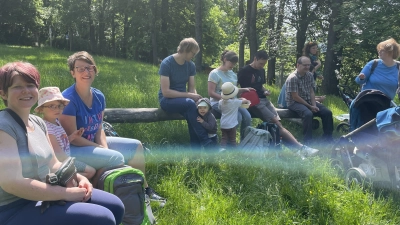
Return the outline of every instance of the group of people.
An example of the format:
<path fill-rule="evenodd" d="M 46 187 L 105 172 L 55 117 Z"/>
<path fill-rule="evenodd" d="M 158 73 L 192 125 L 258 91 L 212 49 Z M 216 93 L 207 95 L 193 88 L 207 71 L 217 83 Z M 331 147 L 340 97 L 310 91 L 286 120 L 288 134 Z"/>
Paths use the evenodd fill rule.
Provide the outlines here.
<path fill-rule="evenodd" d="M 278 114 L 274 106 L 268 98 L 270 92 L 264 86 L 266 80 L 264 67 L 268 60 L 268 53 L 263 50 L 257 52 L 252 62 L 239 70 L 238 75 L 232 70 L 239 60 L 235 52 L 226 50 L 221 55 L 221 65 L 209 73 L 208 80 L 208 89 L 209 101 L 196 93 L 194 77 L 196 73 L 195 67 L 191 60 L 199 51 L 199 46 L 193 38 L 185 38 L 179 45 L 176 53 L 164 59 L 159 68 L 160 81 L 159 100 L 162 109 L 170 113 L 179 113 L 184 116 L 187 121 L 191 144 L 193 148 L 205 147 L 203 148 L 215 147 L 217 124 L 215 118 L 221 116 L 220 125 L 222 135 L 220 144 L 222 148 L 236 145 L 236 127 L 240 126 L 240 140 L 244 139 L 244 131 L 252 122 L 252 114 L 266 122 L 275 123 L 279 128 L 284 143 L 299 150 L 301 155 L 310 156 L 317 154 L 318 150 L 302 144 L 286 129 L 282 125 Z M 291 109 L 297 113 L 303 119 L 304 127 L 303 132 L 305 141 L 311 141 L 312 121 L 313 116 L 321 116 L 323 123 L 325 141 L 332 141 L 333 121 L 331 111 L 315 100 L 314 88 L 315 84 L 313 75 L 310 71 L 311 61 L 310 56 L 301 56 L 297 62 L 297 69 L 287 78 L 286 101 Z M 250 102 L 246 99 L 240 97 L 242 92 L 255 91 L 260 99 L 259 103 L 248 108 Z M 204 110 L 211 111 L 206 114 L 208 120 L 204 120 Z M 213 126 L 209 127 L 211 121 Z M 317 62 L 320 66 L 319 59 Z"/>
<path fill-rule="evenodd" d="M 24 62 L 9 63 L 0 68 L 0 95 L 7 109 L 0 111 L 0 179 L 0 220 L 2 224 L 25 224 L 27 220 L 31 224 L 120 224 L 124 213 L 124 207 L 121 201 L 114 195 L 95 189 L 89 181 L 100 168 L 127 164 L 145 172 L 145 162 L 142 144 L 139 140 L 116 137 L 106 137 L 102 128 L 102 124 L 106 103 L 104 93 L 91 86 L 98 73 L 98 69 L 92 56 L 86 52 L 78 52 L 68 57 L 68 66 L 75 83 L 61 93 L 58 87 L 46 87 L 39 90 L 40 82 L 40 74 L 32 64 Z M 159 71 L 160 78 L 159 103 L 162 109 L 171 113 L 180 113 L 187 121 L 192 148 L 214 148 L 218 146 L 217 123 L 214 114 L 221 117 L 220 125 L 222 133 L 221 147 L 236 146 L 236 127 L 240 125 L 240 139 L 244 139 L 244 131 L 247 126 L 251 126 L 251 114 L 267 122 L 274 123 L 279 127 L 281 136 L 285 144 L 298 150 L 301 156 L 313 156 L 319 151 L 300 143 L 281 123 L 278 113 L 268 97 L 271 93 L 265 88 L 266 80 L 264 67 L 268 59 L 268 54 L 262 50 L 256 53 L 251 63 L 240 69 L 237 76 L 232 70 L 239 60 L 237 54 L 232 51 L 224 51 L 221 55 L 221 65 L 209 73 L 208 80 L 208 98 L 204 98 L 196 92 L 194 77 L 196 73 L 195 67 L 191 60 L 201 50 L 193 38 L 185 38 L 179 45 L 176 53 L 162 60 Z M 316 55 L 315 43 L 305 47 L 311 51 L 298 58 L 295 71 L 289 75 L 282 90 L 287 108 L 295 112 L 302 118 L 304 139 L 306 143 L 312 140 L 312 118 L 318 115 L 322 120 L 324 141 L 332 141 L 333 122 L 331 111 L 322 104 L 325 96 L 315 97 L 315 80 L 318 76 L 317 69 L 321 64 Z M 398 79 L 399 69 L 394 60 L 400 56 L 400 47 L 393 38 L 378 44 L 377 49 L 380 59 L 372 76 L 370 71 L 373 61 L 369 62 L 357 77 L 356 82 L 363 85 L 362 89 L 379 89 L 393 100 L 399 86 Z M 45 176 L 50 172 L 56 171 L 68 156 L 76 157 L 78 187 L 52 186 L 44 182 Z M 40 213 L 40 201 L 54 201 L 65 200 L 67 205 L 49 208 L 44 215 Z M 250 101 L 240 97 L 241 93 L 255 91 L 260 101 L 248 109 Z M 146 184 L 146 193 L 151 199 L 160 200 L 164 199 Z M 34 110 L 43 115 L 43 119 L 30 113 L 31 109 L 38 102 L 37 106 Z M 25 126 L 21 127 L 10 111 L 16 114 Z M 37 160 L 37 169 L 32 166 L 31 160 Z"/>
<path fill-rule="evenodd" d="M 76 52 L 68 58 L 68 66 L 75 83 L 61 93 L 58 87 L 46 87 L 39 90 L 40 82 L 40 75 L 38 71 L 32 64 L 25 62 L 17 62 L 9 63 L 0 68 L 0 95 L 7 109 L 0 111 L 0 174 L 0 218 L 1 224 L 26 224 L 28 220 L 30 224 L 120 224 L 124 213 L 124 207 L 120 199 L 113 195 L 94 188 L 89 180 L 93 177 L 96 171 L 101 168 L 118 166 L 126 164 L 138 169 L 145 173 L 145 162 L 143 148 L 140 141 L 133 139 L 117 137 L 106 137 L 102 127 L 104 112 L 106 106 L 105 95 L 99 90 L 91 86 L 98 73 L 98 69 L 92 56 L 88 52 Z M 78 187 L 53 186 L 45 182 L 46 175 L 57 170 L 68 156 L 76 157 L 75 165 L 77 169 Z M 65 200 L 67 205 L 51 207 L 43 214 L 40 213 L 41 201 Z M 158 195 L 145 181 L 146 193 L 151 200 L 165 200 Z M 30 114 L 31 109 L 38 102 L 35 111 L 43 115 L 43 120 L 37 116 Z M 32 160 L 37 162 L 38 168 L 33 168 Z M 18 120 L 22 120 L 24 127 L 19 126 Z M 16 115 L 21 119 L 15 119 L 12 115 Z"/>

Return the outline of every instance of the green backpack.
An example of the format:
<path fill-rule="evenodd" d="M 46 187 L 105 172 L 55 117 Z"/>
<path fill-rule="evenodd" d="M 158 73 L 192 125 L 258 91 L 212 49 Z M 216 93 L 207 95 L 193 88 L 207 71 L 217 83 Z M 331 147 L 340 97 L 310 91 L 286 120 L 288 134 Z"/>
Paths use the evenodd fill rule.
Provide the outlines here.
<path fill-rule="evenodd" d="M 125 213 L 121 224 L 126 225 L 150 225 L 155 223 L 155 219 L 152 213 L 149 200 L 145 199 L 144 177 L 143 172 L 137 169 L 136 169 L 126 165 L 112 168 L 103 168 L 98 171 L 94 179 L 93 186 L 99 189 L 113 194 L 119 197 L 125 206 Z"/>

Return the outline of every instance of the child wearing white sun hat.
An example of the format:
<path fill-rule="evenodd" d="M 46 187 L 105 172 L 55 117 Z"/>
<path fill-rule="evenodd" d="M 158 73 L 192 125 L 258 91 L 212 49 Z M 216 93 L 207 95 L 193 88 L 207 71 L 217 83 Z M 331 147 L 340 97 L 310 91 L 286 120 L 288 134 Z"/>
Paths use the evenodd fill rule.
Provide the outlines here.
<path fill-rule="evenodd" d="M 58 87 L 46 87 L 39 90 L 38 105 L 35 109 L 35 113 L 36 112 L 43 114 L 43 119 L 46 124 L 50 140 L 55 153 L 58 160 L 62 162 L 70 155 L 70 142 L 77 137 L 81 136 L 83 132 L 83 128 L 76 131 L 69 136 L 68 137 L 63 127 L 59 124 L 58 118 L 61 114 L 64 108 L 70 101 L 63 97 Z M 77 172 L 85 176 L 89 179 L 93 177 L 96 171 L 94 168 L 80 161 L 75 160 L 75 165 L 77 169 Z"/>
<path fill-rule="evenodd" d="M 222 136 L 220 144 L 223 149 L 228 145 L 232 147 L 236 147 L 236 127 L 238 124 L 237 116 L 239 107 L 245 107 L 249 105 L 250 101 L 243 98 L 238 98 L 240 99 L 235 98 L 239 91 L 237 87 L 230 82 L 225 82 L 221 87 L 221 99 L 218 106 L 221 111 L 220 127 L 221 127 Z"/>

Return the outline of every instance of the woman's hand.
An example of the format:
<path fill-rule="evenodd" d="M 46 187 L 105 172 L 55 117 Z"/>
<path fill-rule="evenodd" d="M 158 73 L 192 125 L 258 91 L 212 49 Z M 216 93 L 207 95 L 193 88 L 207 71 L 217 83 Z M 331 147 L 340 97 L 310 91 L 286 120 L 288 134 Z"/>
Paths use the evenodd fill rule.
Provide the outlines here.
<path fill-rule="evenodd" d="M 200 99 L 202 98 L 202 96 L 198 94 L 189 92 L 188 95 L 189 99 L 190 98 L 196 102 Z"/>
<path fill-rule="evenodd" d="M 86 202 L 89 198 L 86 199 L 87 191 L 85 188 L 79 187 L 69 187 L 71 188 L 66 188 L 66 195 L 64 199 L 66 201 L 82 202 Z"/>
<path fill-rule="evenodd" d="M 83 127 L 81 128 L 80 129 L 75 131 L 68 137 L 70 142 L 71 142 L 76 139 L 76 138 L 81 137 L 84 132 L 84 128 Z"/>
<path fill-rule="evenodd" d="M 361 73 L 360 75 L 359 73 L 359 78 L 360 80 L 364 80 L 365 78 L 365 74 Z"/>
<path fill-rule="evenodd" d="M 88 201 L 91 197 L 92 195 L 93 187 L 92 185 L 87 178 L 81 175 L 78 175 L 78 180 L 79 182 L 78 187 L 80 188 L 84 188 L 86 191 L 82 201 L 84 202 Z"/>

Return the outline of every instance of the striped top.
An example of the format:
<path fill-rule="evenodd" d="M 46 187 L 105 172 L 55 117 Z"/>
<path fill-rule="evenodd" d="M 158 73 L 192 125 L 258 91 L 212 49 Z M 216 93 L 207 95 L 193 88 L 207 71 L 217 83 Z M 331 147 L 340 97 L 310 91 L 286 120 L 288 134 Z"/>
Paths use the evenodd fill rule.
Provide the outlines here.
<path fill-rule="evenodd" d="M 58 121 L 58 119 L 56 119 L 56 121 L 57 125 L 44 120 L 46 124 L 48 130 L 48 134 L 50 135 L 54 135 L 55 136 L 58 143 L 62 150 L 69 156 L 70 156 L 70 143 L 68 139 L 68 137 L 65 131 Z"/>

